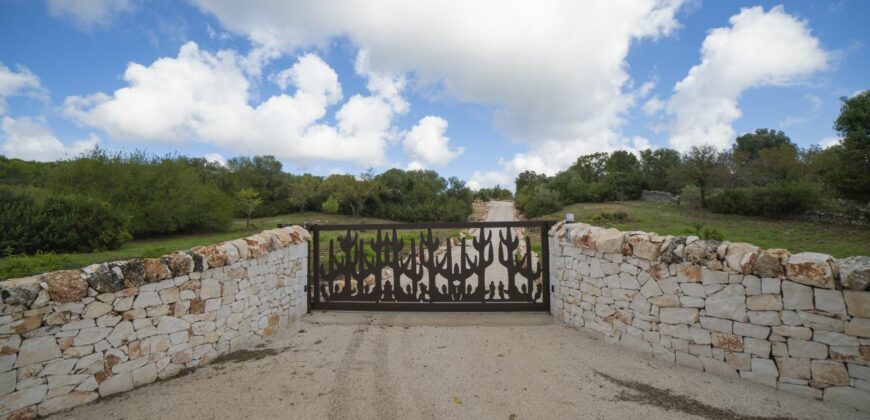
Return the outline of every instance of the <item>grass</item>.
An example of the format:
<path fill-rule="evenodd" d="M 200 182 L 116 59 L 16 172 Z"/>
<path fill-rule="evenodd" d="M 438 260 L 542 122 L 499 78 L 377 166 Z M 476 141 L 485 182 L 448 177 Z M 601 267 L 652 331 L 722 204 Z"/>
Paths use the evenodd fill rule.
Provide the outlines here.
<path fill-rule="evenodd" d="M 285 215 L 252 219 L 251 228 L 245 229 L 245 219 L 236 219 L 226 232 L 210 233 L 197 233 L 136 240 L 125 243 L 118 249 L 100 252 L 82 253 L 44 254 L 0 258 L 0 280 L 27 276 L 57 270 L 82 268 L 90 264 L 139 258 L 155 258 L 179 250 L 186 250 L 191 248 L 245 237 L 263 230 L 275 228 L 278 223 L 301 225 L 305 223 L 332 224 L 356 224 L 395 223 L 388 220 L 366 217 L 356 217 L 345 215 L 331 215 L 315 212 L 303 212 Z M 320 253 L 325 254 L 330 239 L 336 239 L 343 232 L 323 232 L 321 236 L 323 245 Z M 433 230 L 433 235 L 440 237 L 455 236 L 457 232 L 448 230 Z M 401 231 L 400 236 L 409 244 L 411 237 L 418 237 L 417 232 Z M 359 237 L 367 240 L 375 236 L 376 232 L 362 230 Z"/>
<path fill-rule="evenodd" d="M 625 231 L 638 230 L 673 235 L 696 235 L 696 225 L 721 232 L 726 240 L 733 242 L 747 242 L 765 248 L 785 248 L 793 253 L 811 251 L 829 254 L 839 258 L 858 255 L 870 255 L 870 227 L 832 224 L 791 220 L 770 219 L 746 216 L 718 214 L 699 209 L 692 209 L 670 204 L 632 201 L 605 203 L 580 203 L 568 206 L 556 213 L 546 216 L 541 219 L 562 220 L 566 212 L 574 213 L 576 221 L 597 225 L 603 225 L 594 221 L 604 213 L 624 212 L 629 216 L 627 221 L 602 224 Z"/>

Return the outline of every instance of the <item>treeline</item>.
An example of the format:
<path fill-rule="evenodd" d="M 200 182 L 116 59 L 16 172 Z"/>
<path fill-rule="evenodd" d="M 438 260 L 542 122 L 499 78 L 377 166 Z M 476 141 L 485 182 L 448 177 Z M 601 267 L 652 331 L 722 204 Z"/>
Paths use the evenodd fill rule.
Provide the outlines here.
<path fill-rule="evenodd" d="M 644 150 L 637 155 L 621 150 L 610 153 L 598 153 L 581 156 L 571 167 L 551 177 L 527 171 L 516 177 L 516 203 L 528 216 L 535 217 L 557 211 L 567 204 L 581 202 L 596 202 L 639 199 L 643 189 L 666 191 L 679 195 L 681 204 L 706 208 L 722 213 L 773 216 L 801 213 L 819 206 L 833 198 L 843 198 L 866 204 L 870 198 L 870 92 L 866 91 L 851 98 L 844 98 L 840 115 L 833 126 L 843 139 L 839 144 L 823 149 L 817 146 L 800 148 L 782 131 L 762 129 L 738 137 L 730 150 L 720 151 L 711 146 L 697 146 L 683 154 L 671 149 Z"/>
<path fill-rule="evenodd" d="M 470 215 L 474 194 L 461 180 L 454 178 L 445 179 L 433 171 L 407 171 L 392 169 L 377 175 L 369 171 L 359 176 L 344 175 L 314 176 L 309 174 L 295 175 L 283 171 L 282 164 L 272 156 L 241 157 L 230 159 L 225 166 L 201 159 L 174 155 L 158 157 L 141 153 L 110 153 L 102 149 L 71 160 L 45 163 L 0 158 L 0 255 L 57 251 L 71 252 L 112 249 L 129 239 L 180 233 L 227 230 L 235 217 L 265 217 L 300 211 L 319 211 L 376 217 L 402 221 L 463 221 Z M 56 240 L 51 235 L 69 236 Z"/>

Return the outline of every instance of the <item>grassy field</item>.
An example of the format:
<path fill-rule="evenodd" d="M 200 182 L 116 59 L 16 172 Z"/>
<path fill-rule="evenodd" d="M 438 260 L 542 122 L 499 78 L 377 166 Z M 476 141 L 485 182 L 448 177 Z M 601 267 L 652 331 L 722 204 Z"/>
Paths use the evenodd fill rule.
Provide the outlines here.
<path fill-rule="evenodd" d="M 765 248 L 785 248 L 793 253 L 809 251 L 825 253 L 838 257 L 861 255 L 870 255 L 870 227 L 828 224 L 789 220 L 778 220 L 744 216 L 716 214 L 698 209 L 692 209 L 668 204 L 634 201 L 630 202 L 598 203 L 581 203 L 568 206 L 561 211 L 542 218 L 561 221 L 568 212 L 574 213 L 576 221 L 598 225 L 605 225 L 622 230 L 639 230 L 661 234 L 680 235 L 694 235 L 696 231 L 694 224 L 702 224 L 704 229 L 715 229 L 723 234 L 725 240 L 736 242 L 747 242 Z M 629 220 L 625 222 L 607 224 L 593 221 L 594 218 L 604 212 L 621 212 L 628 213 Z"/>
<path fill-rule="evenodd" d="M 136 240 L 128 242 L 117 249 L 103 252 L 68 254 L 48 254 L 0 258 L 0 279 L 16 278 L 56 270 L 81 268 L 94 263 L 114 261 L 136 258 L 155 258 L 179 250 L 241 238 L 268 229 L 275 228 L 278 223 L 291 224 L 317 223 L 322 224 L 356 224 L 393 223 L 388 220 L 365 217 L 355 217 L 343 215 L 330 215 L 313 212 L 306 212 L 278 216 L 252 219 L 251 229 L 245 229 L 245 219 L 237 219 L 226 232 L 212 233 L 201 233 Z M 323 232 L 322 237 L 323 243 L 328 244 L 329 239 L 336 238 L 341 232 Z M 439 230 L 432 233 L 440 237 L 455 236 L 456 232 Z M 362 231 L 361 237 L 367 239 L 373 237 L 376 232 Z M 403 232 L 399 235 L 409 241 L 415 232 Z M 327 249 L 324 244 L 322 253 Z"/>

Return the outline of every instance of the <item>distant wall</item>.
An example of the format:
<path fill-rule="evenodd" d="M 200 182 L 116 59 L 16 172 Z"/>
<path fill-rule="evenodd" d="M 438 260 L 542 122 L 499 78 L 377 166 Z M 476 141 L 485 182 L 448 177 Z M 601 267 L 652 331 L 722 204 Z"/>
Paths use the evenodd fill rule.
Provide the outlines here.
<path fill-rule="evenodd" d="M 81 270 L 60 271 L 0 282 L 0 417 L 30 418 L 49 414 L 178 374 L 182 370 L 208 363 L 223 354 L 252 346 L 274 333 L 279 324 L 291 322 L 307 311 L 304 288 L 306 282 L 308 233 L 299 226 L 265 231 L 247 238 L 170 254 L 158 259 L 135 260 L 92 265 Z"/>
<path fill-rule="evenodd" d="M 676 195 L 663 191 L 643 190 L 640 198 L 644 201 L 653 202 L 674 203 L 678 202 L 678 198 Z"/>
<path fill-rule="evenodd" d="M 791 254 L 783 249 L 764 250 L 746 243 L 703 241 L 695 237 L 676 237 L 599 228 L 583 224 L 558 224 L 550 231 L 552 314 L 564 323 L 602 335 L 607 340 L 673 363 L 724 376 L 757 382 L 786 391 L 870 410 L 870 290 L 870 257 L 856 257 L 840 260 L 818 253 Z"/>

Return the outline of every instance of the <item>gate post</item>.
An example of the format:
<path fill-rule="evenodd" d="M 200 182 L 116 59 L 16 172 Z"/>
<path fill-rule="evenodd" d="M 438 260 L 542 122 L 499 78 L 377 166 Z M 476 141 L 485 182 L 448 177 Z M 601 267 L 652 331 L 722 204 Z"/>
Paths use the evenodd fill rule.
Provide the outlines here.
<path fill-rule="evenodd" d="M 549 267 L 550 263 L 549 246 L 549 221 L 542 221 L 541 232 L 541 249 L 542 269 L 543 303 L 545 307 L 550 308 L 550 272 Z"/>
<path fill-rule="evenodd" d="M 309 304 L 309 311 L 316 308 L 320 300 L 320 291 L 319 287 L 320 281 L 320 256 L 319 251 L 320 229 L 318 224 L 313 224 L 311 227 L 313 232 L 312 233 L 313 240 L 312 251 L 312 261 L 308 261 L 311 265 L 310 270 L 313 273 L 311 277 L 312 281 L 309 287 L 313 287 L 313 299 Z"/>

